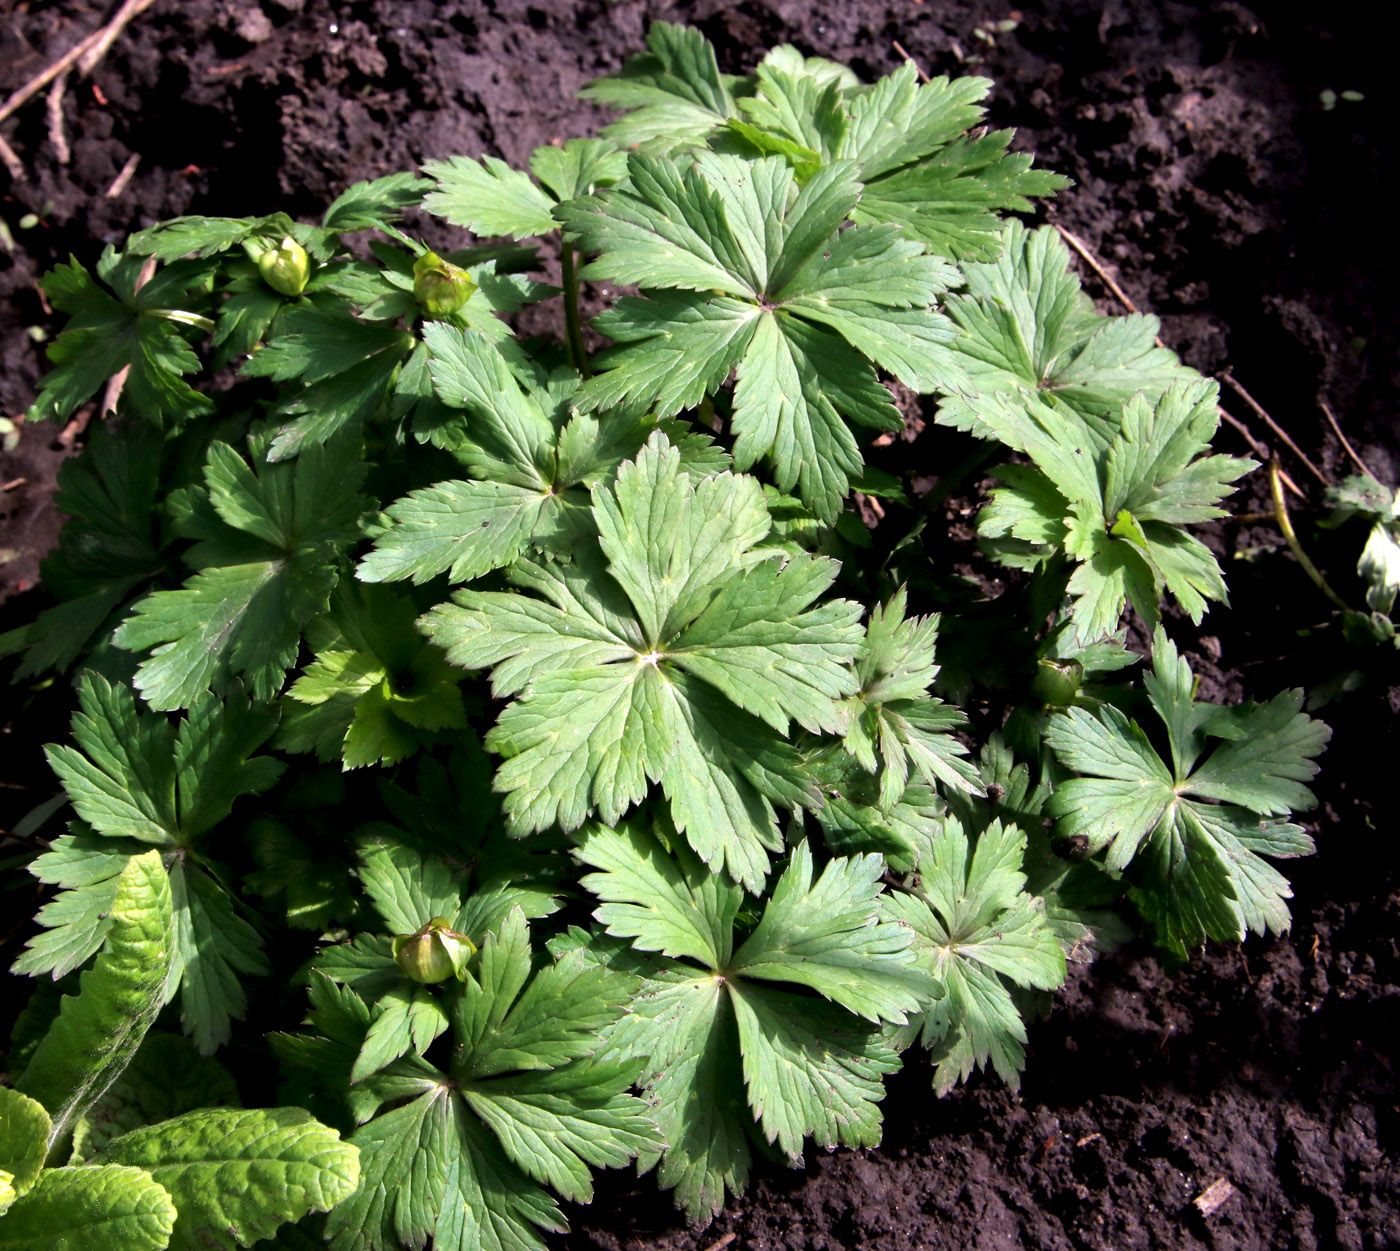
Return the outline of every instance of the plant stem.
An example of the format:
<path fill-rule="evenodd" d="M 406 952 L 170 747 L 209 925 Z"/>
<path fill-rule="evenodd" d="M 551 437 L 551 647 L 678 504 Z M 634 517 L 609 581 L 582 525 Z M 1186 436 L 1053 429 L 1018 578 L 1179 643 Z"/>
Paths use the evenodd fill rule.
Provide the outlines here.
<path fill-rule="evenodd" d="M 1284 497 L 1278 461 L 1275 457 L 1270 463 L 1270 484 L 1274 507 L 1274 517 L 1280 530 L 1301 567 L 1329 600 L 1344 612 L 1350 611 L 1349 605 L 1338 596 L 1302 548 L 1291 523 Z"/>
<path fill-rule="evenodd" d="M 575 250 L 568 241 L 561 240 L 561 260 L 566 326 L 566 338 L 571 359 L 576 369 L 586 378 L 591 377 L 592 372 L 583 338 L 579 304 L 579 283 L 577 275 Z"/>
<path fill-rule="evenodd" d="M 150 309 L 142 311 L 142 315 L 190 326 L 211 333 L 215 327 L 215 322 L 209 317 L 185 310 L 173 309 Z"/>

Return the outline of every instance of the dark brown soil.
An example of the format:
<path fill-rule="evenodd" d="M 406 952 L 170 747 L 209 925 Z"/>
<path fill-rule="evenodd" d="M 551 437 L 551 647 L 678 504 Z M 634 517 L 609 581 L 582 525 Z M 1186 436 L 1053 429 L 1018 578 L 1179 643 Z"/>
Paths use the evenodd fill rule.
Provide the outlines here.
<path fill-rule="evenodd" d="M 27 170 L 0 198 L 13 243 L 0 251 L 0 414 L 15 417 L 27 407 L 43 362 L 30 328 L 53 329 L 35 282 L 70 251 L 90 263 L 103 245 L 159 218 L 184 212 L 316 214 L 345 184 L 458 152 L 523 160 L 534 145 L 586 132 L 601 119 L 570 92 L 639 47 L 648 21 L 659 16 L 700 24 L 736 72 L 778 41 L 846 61 L 869 78 L 897 65 L 896 41 L 930 73 L 980 71 L 995 79 L 992 120 L 1020 128 L 1018 144 L 1076 180 L 1047 215 L 1082 236 L 1189 362 L 1210 373 L 1229 367 L 1332 479 L 1352 471 L 1317 404 L 1327 400 L 1376 475 L 1392 483 L 1397 469 L 1397 258 L 1382 190 L 1395 179 L 1395 147 L 1386 144 L 1391 50 L 1361 6 L 1330 5 L 1305 21 L 1234 3 L 1050 0 L 1001 32 L 1011 4 L 937 0 L 828 4 L 799 0 L 665 4 L 623 0 L 380 0 L 162 0 L 134 23 L 85 83 L 70 82 L 63 111 L 71 162 L 61 164 L 40 96 L 0 127 Z M 1033 1028 L 1029 1069 L 1019 1098 L 985 1078 L 938 1102 L 917 1062 L 891 1085 L 885 1147 L 814 1158 L 802 1172 L 771 1165 L 707 1230 L 687 1230 L 649 1182 L 611 1174 L 564 1244 L 581 1248 L 1219 1248 L 1378 1248 L 1400 1246 L 1400 1120 L 1392 1046 L 1400 1034 L 1400 874 L 1384 765 L 1400 694 L 1395 653 L 1345 648 L 1319 596 L 1266 524 L 1218 528 L 1236 606 L 1175 629 L 1213 696 L 1236 699 L 1361 673 L 1363 685 L 1323 710 L 1338 732 L 1323 767 L 1317 859 L 1295 866 L 1296 926 L 1289 937 L 1203 953 L 1185 971 L 1167 971 L 1140 945 L 1075 972 L 1049 1021 Z M 28 587 L 57 528 L 50 498 L 58 431 L 26 429 L 18 450 L 0 455 L 0 581 L 6 594 Z M 108 16 L 105 3 L 19 1 L 0 18 L 0 96 L 8 94 Z M 1317 534 L 1302 513 L 1304 535 L 1342 593 L 1355 599 L 1355 533 Z M 1209 1217 L 1192 1202 L 1220 1178 L 1235 1192 Z M 1284 466 L 1318 507 L 1322 485 L 1288 454 Z M 1268 443 L 1268 431 L 1227 392 L 1227 406 Z M 1257 474 L 1237 507 L 1259 509 L 1266 496 Z M 140 160 L 124 192 L 106 194 L 131 156 Z M 7 605 L 7 625 L 33 611 L 25 595 Z M 1324 109 L 1322 91 L 1364 93 Z M 23 722 L 9 716 L 10 743 L 24 743 Z M 1246 450 L 1229 429 L 1220 445 Z"/>

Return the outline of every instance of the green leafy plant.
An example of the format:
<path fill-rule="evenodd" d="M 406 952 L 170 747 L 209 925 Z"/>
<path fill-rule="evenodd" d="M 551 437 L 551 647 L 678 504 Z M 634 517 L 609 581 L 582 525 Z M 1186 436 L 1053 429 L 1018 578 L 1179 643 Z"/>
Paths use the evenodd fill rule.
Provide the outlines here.
<path fill-rule="evenodd" d="M 1315 802 L 1306 784 L 1317 772 L 1313 760 L 1331 735 L 1326 726 L 1302 713 L 1303 693 L 1295 689 L 1266 703 L 1224 707 L 1196 702 L 1192 670 L 1159 628 L 1154 640 L 1151 675 L 1143 680 L 1151 707 L 1165 726 L 1171 762 L 1164 760 L 1141 726 L 1110 704 L 1069 709 L 1051 718 L 1046 739 L 1063 764 L 1083 775 L 1060 784 L 1046 804 L 1062 836 L 1087 838 L 1090 852 L 1104 852 L 1108 869 L 1132 869 L 1138 903 L 1170 949 L 1180 953 L 1206 939 L 1241 940 L 1247 932 L 1287 929 L 1289 884 L 1263 857 L 1282 858 L 1311 854 L 1314 844 L 1301 827 L 1280 819 Z"/>
<path fill-rule="evenodd" d="M 1266 860 L 1312 849 L 1297 823 L 1326 733 L 1293 693 L 1231 709 L 1196 703 L 1193 676 L 1160 625 L 1164 595 L 1195 621 L 1226 594 L 1216 557 L 1184 527 L 1214 518 L 1249 462 L 1214 452 L 1215 389 L 1156 343 L 1152 319 L 1100 317 L 1081 290 L 1056 235 L 1005 218 L 1066 184 L 984 125 L 985 79 L 917 81 L 911 65 L 868 85 L 843 66 L 778 47 L 744 78 L 723 74 L 700 33 L 658 22 L 643 54 L 584 93 L 624 112 L 599 135 L 536 150 L 526 170 L 463 154 L 350 188 L 314 225 L 282 215 L 166 221 L 45 279 L 51 302 L 70 316 L 31 416 L 65 419 L 101 392 L 117 398 L 62 481 L 70 523 L 44 570 L 52 605 L 0 641 L 36 698 L 75 699 L 71 736 L 47 749 L 73 819 L 55 831 L 61 800 L 27 818 L 28 871 L 50 891 L 14 972 L 40 978 L 10 1043 L 14 1090 L 0 1088 L 0 1246 L 49 1247 L 101 1221 L 124 1246 L 329 1245 L 341 1251 L 535 1249 L 605 1166 L 650 1168 L 697 1221 L 743 1189 L 756 1153 L 797 1161 L 806 1147 L 878 1142 L 883 1081 L 919 1042 L 940 1094 L 986 1067 L 1014 1086 L 1064 970 L 1146 928 L 1168 952 L 1287 926 L 1287 882 Z M 915 401 L 942 426 L 918 434 L 930 457 L 1007 458 L 977 526 L 1023 617 L 1009 633 L 926 550 L 906 446 Z M 1128 681 L 1130 612 L 1153 633 L 1146 703 Z M 518 336 L 516 313 L 558 300 L 558 341 Z M 248 1078 L 281 1082 L 282 1109 L 235 1107 Z M 635 285 L 585 326 L 583 283 Z"/>
<path fill-rule="evenodd" d="M 359 1178 L 357 1151 L 299 1107 L 259 1110 L 201 1107 L 208 1097 L 228 1094 L 202 1073 L 172 1092 L 168 1081 L 122 1080 L 162 1007 L 175 956 L 171 882 L 155 850 L 132 856 L 115 878 L 104 944 L 91 968 L 82 974 L 78 996 L 62 1000 L 52 1025 L 33 1048 L 13 1087 L 0 1088 L 0 1246 L 25 1251 L 91 1245 L 98 1240 L 133 1249 L 246 1247 L 313 1211 L 327 1211 L 356 1190 Z M 161 1111 L 182 1113 L 159 1120 Z"/>

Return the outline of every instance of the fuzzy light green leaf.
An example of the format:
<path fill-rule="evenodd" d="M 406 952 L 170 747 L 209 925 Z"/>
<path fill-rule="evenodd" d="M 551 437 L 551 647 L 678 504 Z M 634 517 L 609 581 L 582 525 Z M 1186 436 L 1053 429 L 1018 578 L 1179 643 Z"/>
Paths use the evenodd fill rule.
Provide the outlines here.
<path fill-rule="evenodd" d="M 0 1087 L 0 1173 L 3 1177 L 6 1193 L 0 1200 L 0 1216 L 15 1201 L 31 1189 L 40 1176 L 48 1150 L 51 1121 L 49 1114 L 38 1101 L 8 1087 Z"/>
<path fill-rule="evenodd" d="M 308 1213 L 328 1211 L 355 1191 L 359 1180 L 358 1151 L 303 1108 L 203 1109 L 134 1131 L 110 1142 L 96 1163 L 132 1165 L 146 1170 L 174 1199 L 178 1213 L 170 1242 L 173 1251 L 204 1251 L 208 1248 L 248 1247 Z"/>
<path fill-rule="evenodd" d="M 0 1251 L 77 1251 L 81 1248 L 107 1247 L 127 1251 L 161 1251 L 169 1245 L 177 1214 L 170 1194 L 142 1168 L 113 1166 L 109 1168 L 69 1167 L 45 1170 L 34 1187 L 0 1218 Z"/>
<path fill-rule="evenodd" d="M 174 952 L 170 882 L 157 851 L 132 857 L 118 879 L 105 944 L 92 968 L 82 974 L 78 997 L 64 998 L 59 1015 L 16 1082 L 16 1089 L 41 1103 L 52 1117 L 47 1146 L 51 1152 L 67 1138 L 76 1119 L 110 1087 L 131 1059 L 162 1006 Z"/>

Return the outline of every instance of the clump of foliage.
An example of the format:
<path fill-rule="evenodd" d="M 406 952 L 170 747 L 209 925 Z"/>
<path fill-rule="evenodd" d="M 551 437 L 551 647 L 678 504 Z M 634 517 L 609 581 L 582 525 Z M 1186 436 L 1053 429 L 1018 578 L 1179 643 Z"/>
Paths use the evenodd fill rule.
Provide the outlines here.
<path fill-rule="evenodd" d="M 326 1212 L 355 1193 L 360 1183 L 359 1151 L 301 1107 L 258 1109 L 207 1105 L 237 1101 L 233 1083 L 220 1063 L 199 1055 L 178 1036 L 147 1033 L 161 1011 L 176 952 L 171 878 L 158 851 L 131 855 L 113 881 L 104 942 L 92 966 L 81 975 L 79 994 L 51 1005 L 38 997 L 20 1023 L 16 1049 L 11 1055 L 12 1087 L 0 1087 L 0 1234 L 4 1246 L 24 1251 L 106 1244 L 141 1251 L 247 1247 L 313 1212 Z M 47 1010 L 53 1020 L 44 1031 L 36 1019 Z"/>
<path fill-rule="evenodd" d="M 1155 343 L 1152 318 L 1096 315 L 1054 234 L 1006 218 L 1066 184 L 982 128 L 983 79 L 917 81 L 910 65 L 871 85 L 841 66 L 778 47 L 745 79 L 723 74 L 698 33 L 658 23 L 643 54 L 586 92 L 623 113 L 601 136 L 537 150 L 527 171 L 461 156 L 350 188 L 315 226 L 286 218 L 177 218 L 46 278 L 49 299 L 69 316 L 32 415 L 64 420 L 125 370 L 119 402 L 61 477 L 69 525 L 44 570 L 53 605 L 2 641 L 24 679 L 69 674 L 77 700 L 70 740 L 47 749 L 73 814 L 25 861 L 53 891 L 15 973 L 42 978 L 12 1042 L 0 1127 L 0 1243 L 33 1247 L 52 1214 L 117 1223 L 131 1247 L 244 1245 L 291 1221 L 278 1246 L 531 1248 L 564 1223 L 555 1196 L 586 1202 L 595 1169 L 638 1163 L 700 1221 L 744 1187 L 754 1154 L 878 1142 L 883 1080 L 916 1043 L 929 1051 L 940 1094 L 985 1065 L 1014 1086 L 1025 1061 L 1026 1023 L 1077 962 L 1141 927 L 1178 957 L 1202 941 L 1287 928 L 1287 883 L 1267 861 L 1312 850 L 1296 823 L 1327 729 L 1300 712 L 1299 692 L 1236 708 L 1207 705 L 1160 623 L 1164 596 L 1195 620 L 1226 595 L 1220 567 L 1189 527 L 1214 516 L 1249 462 L 1213 453 L 1215 390 Z M 959 630 L 969 599 L 928 557 L 906 469 L 883 450 L 907 434 L 890 382 L 935 401 L 944 439 L 1009 457 L 977 525 L 986 557 L 1018 570 L 1004 613 Z M 973 757 L 955 697 L 979 685 L 1006 725 Z M 1122 674 L 1128 609 L 1155 628 L 1145 700 Z M 510 319 L 528 305 L 563 298 L 560 342 L 520 339 Z M 594 318 L 595 355 L 579 312 L 581 280 L 637 285 Z M 288 1107 L 244 1112 L 217 1051 Z M 35 1048 L 60 983 L 85 968 L 81 991 Z M 541 243 L 559 252 L 561 288 L 539 282 Z M 952 628 L 957 670 L 941 673 L 936 648 Z M 872 535 L 859 506 L 873 499 L 885 518 Z"/>
<path fill-rule="evenodd" d="M 1354 520 L 1370 523 L 1355 570 L 1364 585 L 1367 613 L 1348 610 L 1343 615 L 1344 627 L 1350 637 L 1367 642 L 1385 642 L 1400 647 L 1400 636 L 1394 623 L 1394 601 L 1400 586 L 1400 492 L 1390 491 L 1369 474 L 1351 476 L 1327 493 L 1332 512 L 1325 524 L 1335 527 Z"/>

